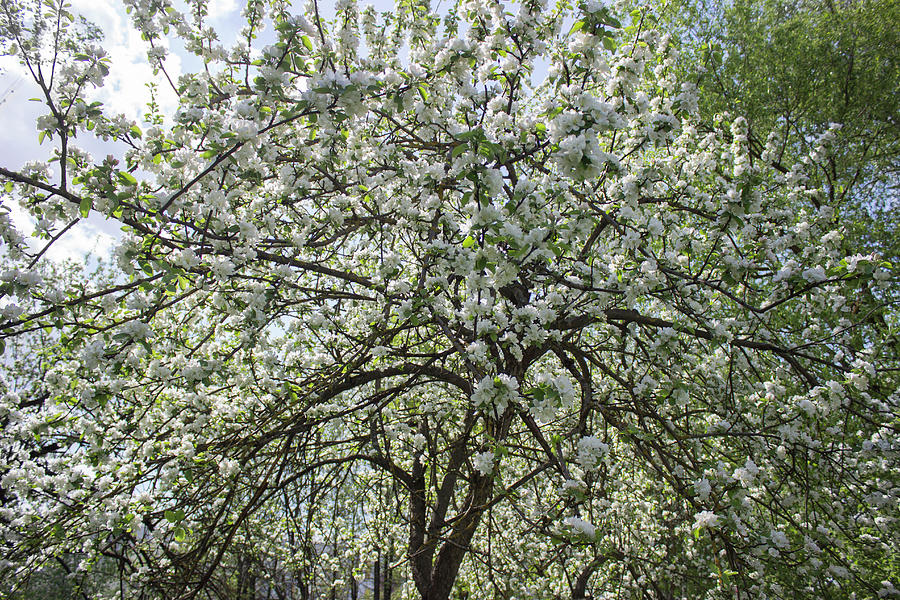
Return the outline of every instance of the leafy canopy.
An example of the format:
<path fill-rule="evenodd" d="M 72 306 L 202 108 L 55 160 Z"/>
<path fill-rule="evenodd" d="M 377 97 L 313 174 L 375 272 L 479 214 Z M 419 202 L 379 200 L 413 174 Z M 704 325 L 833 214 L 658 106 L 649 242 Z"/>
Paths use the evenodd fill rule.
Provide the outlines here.
<path fill-rule="evenodd" d="M 789 165 L 810 153 L 821 135 L 831 129 L 837 137 L 826 163 L 812 175 L 828 194 L 852 234 L 847 244 L 875 249 L 887 257 L 897 257 L 897 234 L 898 170 L 900 166 L 900 126 L 897 116 L 897 98 L 900 91 L 900 35 L 894 25 L 900 18 L 900 4 L 894 0 L 859 0 L 826 3 L 797 0 L 742 0 L 726 3 L 712 3 L 701 0 L 677 0 L 660 8 L 668 28 L 675 32 L 682 49 L 680 67 L 684 76 L 699 83 L 702 120 L 710 124 L 715 115 L 726 112 L 746 116 L 750 125 L 752 147 L 761 148 L 769 134 L 778 133 L 780 148 L 776 160 Z"/>

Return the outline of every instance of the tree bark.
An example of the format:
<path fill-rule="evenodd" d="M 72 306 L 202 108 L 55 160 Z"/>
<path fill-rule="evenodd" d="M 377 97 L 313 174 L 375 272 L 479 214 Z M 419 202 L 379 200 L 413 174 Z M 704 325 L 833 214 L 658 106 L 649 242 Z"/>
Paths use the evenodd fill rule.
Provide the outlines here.
<path fill-rule="evenodd" d="M 470 543 L 485 510 L 493 488 L 493 474 L 479 476 L 474 479 L 466 504 L 466 510 L 454 526 L 447 540 L 443 545 L 432 568 L 429 588 L 422 600 L 448 600 L 463 560 L 468 552 Z"/>
<path fill-rule="evenodd" d="M 383 584 L 382 596 L 383 600 L 391 600 L 393 579 L 392 576 L 392 570 L 390 565 L 394 558 L 393 544 L 392 543 L 385 558 L 385 566 L 383 578 L 384 579 Z"/>
<path fill-rule="evenodd" d="M 463 432 L 452 450 L 442 485 L 437 490 L 432 517 L 426 531 L 425 469 L 419 457 L 413 467 L 413 485 L 410 490 L 410 539 L 409 554 L 415 583 L 422 600 L 448 600 L 462 563 L 470 548 L 471 541 L 492 496 L 494 477 L 492 473 L 487 474 L 473 473 L 470 477 L 468 491 L 460 509 L 451 521 L 449 531 L 445 530 L 447 511 L 457 486 L 467 454 L 466 450 L 477 415 L 473 412 L 466 420 Z M 498 442 L 504 441 L 515 412 L 509 409 L 500 419 L 489 418 L 486 423 L 487 433 Z"/>
<path fill-rule="evenodd" d="M 427 509 L 426 503 L 425 480 L 425 468 L 422 453 L 418 452 L 414 457 L 412 472 L 412 484 L 410 489 L 409 514 L 410 527 L 409 554 L 410 563 L 413 580 L 419 593 L 424 597 L 429 587 L 431 561 L 424 547 Z"/>
<path fill-rule="evenodd" d="M 380 600 L 381 592 L 381 554 L 379 550 L 376 556 L 373 567 L 373 600 Z"/>

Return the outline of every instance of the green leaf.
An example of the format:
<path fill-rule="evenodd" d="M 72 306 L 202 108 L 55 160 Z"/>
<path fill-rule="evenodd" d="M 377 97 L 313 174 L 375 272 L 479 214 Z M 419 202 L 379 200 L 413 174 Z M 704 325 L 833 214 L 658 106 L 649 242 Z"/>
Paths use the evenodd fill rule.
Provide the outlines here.
<path fill-rule="evenodd" d="M 174 528 L 174 539 L 179 542 L 183 542 L 187 536 L 187 529 L 180 525 Z"/>
<path fill-rule="evenodd" d="M 141 138 L 142 137 L 142 133 L 140 129 L 136 125 L 132 125 L 130 129 L 129 130 L 132 135 L 137 138 Z"/>
<path fill-rule="evenodd" d="M 621 22 L 612 16 L 607 14 L 602 22 L 606 25 L 615 28 L 621 28 Z"/>
<path fill-rule="evenodd" d="M 602 43 L 603 47 L 610 51 L 613 51 L 618 47 L 614 39 L 610 37 L 602 37 Z"/>
<path fill-rule="evenodd" d="M 11 193 L 13 191 L 14 185 L 12 181 L 7 181 L 5 184 L 4 188 L 7 193 Z"/>
<path fill-rule="evenodd" d="M 180 509 L 176 510 L 165 510 L 164 513 L 165 519 L 171 523 L 181 522 L 184 519 L 185 515 L 184 511 Z"/>
<path fill-rule="evenodd" d="M 462 247 L 465 248 L 470 248 L 474 246 L 476 242 L 474 238 L 470 235 L 462 242 Z"/>
<path fill-rule="evenodd" d="M 573 35 L 571 34 L 575 33 L 583 28 L 585 24 L 585 20 L 579 20 L 574 23 L 571 29 L 568 34 L 569 35 Z"/>
<path fill-rule="evenodd" d="M 81 201 L 79 206 L 82 217 L 87 218 L 89 214 L 92 207 L 92 199 L 88 197 L 84 197 Z"/>
<path fill-rule="evenodd" d="M 309 51 L 313 51 L 313 45 L 309 36 L 303 35 L 301 38 L 303 44 Z"/>
<path fill-rule="evenodd" d="M 459 144 L 453 148 L 451 155 L 452 159 L 456 159 L 466 150 L 467 146 L 466 144 Z"/>
<path fill-rule="evenodd" d="M 478 127 L 461 133 L 456 136 L 458 140 L 483 139 L 484 139 L 484 131 L 482 127 Z"/>
<path fill-rule="evenodd" d="M 131 185 L 135 185 L 138 183 L 136 179 L 131 173 L 119 171 L 117 174 L 120 180 L 121 180 L 127 184 Z"/>

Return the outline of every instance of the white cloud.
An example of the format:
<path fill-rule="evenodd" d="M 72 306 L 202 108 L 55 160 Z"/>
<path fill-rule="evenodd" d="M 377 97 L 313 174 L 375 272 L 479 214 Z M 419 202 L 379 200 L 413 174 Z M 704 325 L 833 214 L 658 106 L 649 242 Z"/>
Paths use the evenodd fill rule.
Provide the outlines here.
<path fill-rule="evenodd" d="M 85 256 L 90 255 L 95 258 L 104 258 L 109 257 L 114 246 L 118 240 L 118 231 L 113 230 L 117 235 L 112 235 L 103 229 L 110 229 L 110 223 L 98 218 L 83 220 L 58 241 L 51 246 L 46 256 L 57 263 L 67 259 L 82 260 Z"/>
<path fill-rule="evenodd" d="M 45 112 L 43 103 L 27 101 L 31 97 L 40 96 L 40 91 L 28 75 L 22 73 L 17 64 L 11 64 L 9 57 L 0 57 L 0 69 L 4 74 L 0 76 L 0 88 L 7 92 L 4 102 L 0 106 L 0 162 L 4 167 L 17 169 L 27 162 L 48 159 L 51 144 L 45 142 L 43 147 L 39 146 L 37 133 L 34 125 L 36 118 Z"/>
<path fill-rule="evenodd" d="M 156 100 L 164 114 L 171 114 L 177 106 L 177 97 L 162 73 L 154 75 L 146 57 L 149 46 L 132 26 L 122 4 L 111 0 L 73 0 L 73 10 L 100 27 L 106 36 L 102 44 L 111 61 L 110 70 L 102 88 L 91 93 L 92 98 L 103 102 L 109 111 L 124 113 L 129 118 L 137 120 L 145 113 L 150 96 L 146 83 L 154 82 L 158 84 Z M 163 65 L 174 83 L 181 73 L 181 58 L 176 53 L 169 53 Z M 168 44 L 166 39 L 156 42 L 167 48 Z"/>
<path fill-rule="evenodd" d="M 113 247 L 121 237 L 117 223 L 103 218 L 99 213 L 93 211 L 88 218 L 80 220 L 77 224 L 52 245 L 44 256 L 55 262 L 61 262 L 68 259 L 82 260 L 89 255 L 95 258 L 104 258 L 110 255 Z M 35 251 L 41 250 L 48 241 L 32 237 L 35 228 L 33 218 L 18 204 L 11 202 L 7 204 L 10 210 L 10 217 L 19 232 L 24 235 L 29 246 Z"/>
<path fill-rule="evenodd" d="M 237 7 L 237 3 L 236 0 L 210 0 L 208 7 L 208 11 L 211 18 L 216 21 L 221 20 L 226 18 L 236 11 Z"/>
<path fill-rule="evenodd" d="M 131 24 L 129 16 L 119 0 L 72 0 L 72 12 L 83 16 L 102 30 L 104 38 L 101 44 L 110 59 L 110 71 L 101 88 L 87 91 L 87 99 L 103 101 L 107 114 L 121 113 L 140 123 L 150 97 L 147 82 L 157 83 L 156 101 L 164 115 L 172 115 L 177 107 L 177 96 L 162 73 L 154 74 L 146 55 L 149 46 Z M 47 112 L 43 102 L 29 102 L 28 98 L 42 95 L 27 69 L 18 63 L 17 57 L 0 56 L 0 145 L 0 165 L 17 170 L 28 161 L 47 160 L 51 154 L 53 141 L 38 145 L 34 119 Z M 92 212 L 89 218 L 83 219 L 52 246 L 45 256 L 51 260 L 82 259 L 89 253 L 96 257 L 106 257 L 121 236 L 116 222 L 104 220 L 97 212 Z M 240 27 L 239 3 L 235 0 L 211 0 L 209 21 L 217 23 L 220 35 L 234 34 Z M 165 68 L 174 83 L 186 65 L 192 65 L 197 59 L 176 45 L 166 57 Z M 79 135 L 75 144 L 94 155 L 117 154 L 122 150 L 116 144 L 101 141 L 89 135 Z M 45 241 L 30 237 L 34 229 L 33 219 L 18 206 L 11 206 L 13 221 L 36 251 Z M 169 50 L 169 41 L 164 39 L 156 42 Z"/>
<path fill-rule="evenodd" d="M 108 114 L 123 113 L 129 118 L 140 122 L 150 96 L 146 83 L 153 81 L 158 84 L 157 102 L 163 113 L 171 115 L 177 106 L 177 97 L 162 73 L 154 75 L 146 57 L 148 45 L 131 25 L 123 6 L 115 0 L 73 0 L 73 10 L 101 28 L 106 38 L 101 43 L 111 60 L 110 71 L 101 88 L 87 91 L 88 99 L 102 101 Z M 6 167 L 16 169 L 28 161 L 45 160 L 51 155 L 52 143 L 38 144 L 34 121 L 47 110 L 44 102 L 29 102 L 30 97 L 42 98 L 42 94 L 28 70 L 18 62 L 18 56 L 0 56 L 0 118 L 0 164 Z M 109 153 L 108 145 L 87 136 L 78 136 L 77 145 L 93 153 Z M 182 72 L 182 57 L 173 52 L 166 58 L 165 67 L 174 82 Z"/>

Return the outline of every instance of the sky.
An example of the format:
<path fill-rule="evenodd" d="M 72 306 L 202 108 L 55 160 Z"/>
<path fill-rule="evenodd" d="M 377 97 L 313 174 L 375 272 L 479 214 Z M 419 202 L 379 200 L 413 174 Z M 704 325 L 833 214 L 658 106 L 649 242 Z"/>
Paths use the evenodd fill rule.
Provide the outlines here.
<path fill-rule="evenodd" d="M 157 100 L 164 114 L 173 114 L 177 105 L 175 94 L 160 74 L 155 76 L 146 59 L 147 44 L 130 25 L 130 18 L 120 0 L 70 0 L 72 13 L 83 16 L 100 27 L 105 36 L 102 45 L 111 61 L 110 72 L 101 88 L 89 92 L 88 99 L 102 101 L 109 113 L 122 113 L 142 126 L 148 96 L 147 83 L 155 80 L 159 84 Z M 14 57 L 0 55 L 0 166 L 19 171 L 27 162 L 48 160 L 54 148 L 51 141 L 38 142 L 35 120 L 45 112 L 43 103 L 28 100 L 42 95 L 28 72 Z M 108 256 L 118 237 L 117 224 L 105 221 L 96 211 L 82 221 L 51 248 L 47 255 L 51 260 L 82 259 L 89 253 L 96 257 Z M 209 0 L 209 24 L 216 29 L 222 43 L 229 47 L 234 40 L 242 24 L 241 10 L 244 0 Z M 174 81 L 183 73 L 203 66 L 198 59 L 185 51 L 175 41 L 165 63 L 167 71 Z M 96 157 L 121 154 L 124 147 L 83 135 L 74 144 Z M 7 198 L 3 203 L 11 210 L 14 221 L 26 236 L 34 230 L 31 218 L 19 206 L 11 206 Z M 378 11 L 392 10 L 393 0 L 360 0 L 360 8 L 372 3 Z M 319 9 L 326 19 L 334 16 L 334 0 L 319 0 Z M 433 6 L 444 14 L 453 3 L 446 0 L 435 0 Z M 296 11 L 301 12 L 304 0 L 295 0 Z"/>
<path fill-rule="evenodd" d="M 101 88 L 88 92 L 89 101 L 102 101 L 109 112 L 123 114 L 141 124 L 148 97 L 147 83 L 157 79 L 146 59 L 147 44 L 131 26 L 123 5 L 117 0 L 71 0 L 73 13 L 81 15 L 101 28 L 105 36 L 102 45 L 111 59 L 110 72 Z M 54 144 L 46 139 L 41 146 L 38 142 L 35 119 L 47 110 L 43 103 L 29 100 L 42 94 L 29 73 L 14 57 L 0 55 L 0 165 L 17 171 L 29 162 L 46 160 L 51 154 Z M 107 256 L 118 238 L 117 225 L 107 222 L 94 212 L 54 245 L 46 256 L 58 262 L 68 258 L 79 260 L 89 253 L 96 257 Z M 211 23 L 225 34 L 230 31 L 233 36 L 239 27 L 240 14 L 236 0 L 211 0 Z M 83 135 L 74 144 L 95 156 L 121 153 L 121 146 Z M 166 62 L 166 69 L 175 80 L 183 71 L 190 59 L 181 48 L 173 48 Z M 168 86 L 160 83 L 158 101 L 164 113 L 172 114 L 176 106 L 176 96 Z M 12 211 L 14 222 L 28 236 L 34 228 L 30 218 L 19 206 L 8 206 Z"/>
<path fill-rule="evenodd" d="M 173 114 L 177 105 L 175 94 L 160 75 L 155 77 L 146 59 L 147 44 L 130 24 L 130 18 L 120 0 L 70 0 L 73 14 L 81 15 L 101 28 L 105 36 L 102 45 L 111 61 L 110 72 L 101 88 L 88 92 L 89 101 L 100 100 L 109 113 L 121 113 L 143 125 L 143 117 L 149 97 L 147 83 L 158 81 L 158 101 L 164 114 Z M 42 95 L 26 68 L 18 63 L 16 57 L 0 56 L 0 166 L 19 171 L 27 162 L 47 160 L 51 155 L 54 144 L 48 140 L 39 145 L 35 120 L 47 110 L 43 103 L 29 100 Z M 107 256 L 118 238 L 117 226 L 94 212 L 53 246 L 47 255 L 51 260 L 82 259 L 88 252 L 95 256 Z M 209 5 L 210 23 L 217 31 L 222 42 L 230 46 L 242 24 L 240 0 L 211 0 Z M 165 66 L 173 81 L 184 72 L 200 66 L 199 61 L 176 44 L 170 50 Z M 123 147 L 83 135 L 74 142 L 95 157 L 122 153 Z M 24 210 L 4 199 L 4 203 L 12 212 L 14 221 L 27 237 L 33 230 L 32 220 Z M 333 13 L 333 2 L 325 0 L 319 5 Z"/>

